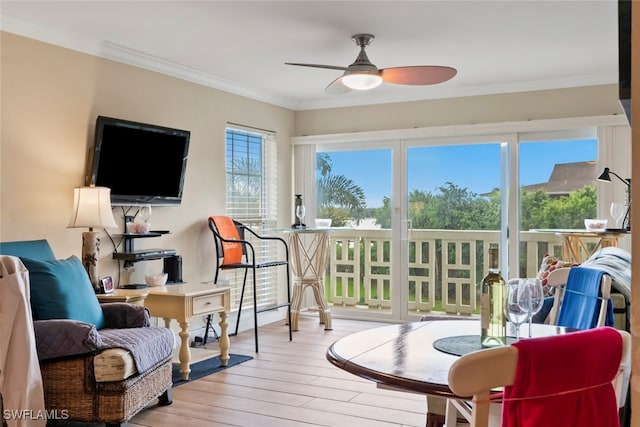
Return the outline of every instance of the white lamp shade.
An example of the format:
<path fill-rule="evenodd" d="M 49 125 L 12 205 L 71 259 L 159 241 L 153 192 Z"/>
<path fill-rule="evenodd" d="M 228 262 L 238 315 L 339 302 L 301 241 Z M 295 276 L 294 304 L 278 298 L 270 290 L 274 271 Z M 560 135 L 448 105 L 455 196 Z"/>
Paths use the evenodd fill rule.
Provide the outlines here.
<path fill-rule="evenodd" d="M 111 208 L 110 189 L 105 187 L 79 187 L 74 189 L 74 200 L 72 217 L 67 228 L 112 228 L 117 227 Z"/>

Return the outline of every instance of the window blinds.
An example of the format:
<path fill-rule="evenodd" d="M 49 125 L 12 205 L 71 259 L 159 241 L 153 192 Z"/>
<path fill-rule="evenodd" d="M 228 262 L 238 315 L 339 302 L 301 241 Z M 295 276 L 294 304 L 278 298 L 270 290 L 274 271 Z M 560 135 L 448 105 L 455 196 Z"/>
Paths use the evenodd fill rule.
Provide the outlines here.
<path fill-rule="evenodd" d="M 276 225 L 277 199 L 277 162 L 276 155 L 277 143 L 273 133 L 234 125 L 226 128 L 226 214 L 248 226 L 260 234 Z M 259 306 L 277 303 L 277 288 L 279 269 L 272 269 L 257 270 L 257 301 Z M 226 271 L 226 277 L 232 287 L 232 309 L 238 307 L 244 271 L 240 270 Z M 251 241 L 256 251 L 256 262 L 281 257 L 274 245 L 257 241 Z M 243 307 L 252 307 L 252 288 L 248 285 L 245 290 L 245 299 Z"/>

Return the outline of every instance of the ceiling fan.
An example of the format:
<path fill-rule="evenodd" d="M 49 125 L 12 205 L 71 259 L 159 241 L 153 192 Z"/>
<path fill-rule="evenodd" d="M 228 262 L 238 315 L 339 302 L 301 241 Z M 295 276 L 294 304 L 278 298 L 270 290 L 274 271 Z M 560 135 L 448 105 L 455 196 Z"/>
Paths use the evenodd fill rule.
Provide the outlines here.
<path fill-rule="evenodd" d="M 454 77 L 458 73 L 455 68 L 444 66 L 408 66 L 379 69 L 368 59 L 365 49 L 375 38 L 372 34 L 355 34 L 351 39 L 360 47 L 360 51 L 355 61 L 347 67 L 315 64 L 293 63 L 284 63 L 288 65 L 340 70 L 345 72 L 326 87 L 325 94 L 343 94 L 355 90 L 368 90 L 379 86 L 383 81 L 388 83 L 408 85 L 430 85 L 444 82 Z"/>

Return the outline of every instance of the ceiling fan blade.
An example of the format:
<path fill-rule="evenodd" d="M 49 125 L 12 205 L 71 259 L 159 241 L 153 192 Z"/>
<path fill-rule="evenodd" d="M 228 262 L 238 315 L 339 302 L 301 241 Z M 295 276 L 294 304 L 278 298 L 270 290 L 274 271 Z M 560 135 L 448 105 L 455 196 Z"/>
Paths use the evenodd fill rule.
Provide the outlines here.
<path fill-rule="evenodd" d="M 325 94 L 332 95 L 342 95 L 350 92 L 353 90 L 348 87 L 342 82 L 342 76 L 340 76 L 325 88 Z"/>
<path fill-rule="evenodd" d="M 318 68 L 329 69 L 345 71 L 347 69 L 346 67 L 336 66 L 327 65 L 315 64 L 294 63 L 288 63 L 287 61 L 286 65 L 300 66 Z"/>
<path fill-rule="evenodd" d="M 455 68 L 443 66 L 406 66 L 404 67 L 396 67 L 381 69 L 379 72 L 382 77 L 384 82 L 388 83 L 408 85 L 429 85 L 441 83 L 451 79 L 458 73 Z"/>

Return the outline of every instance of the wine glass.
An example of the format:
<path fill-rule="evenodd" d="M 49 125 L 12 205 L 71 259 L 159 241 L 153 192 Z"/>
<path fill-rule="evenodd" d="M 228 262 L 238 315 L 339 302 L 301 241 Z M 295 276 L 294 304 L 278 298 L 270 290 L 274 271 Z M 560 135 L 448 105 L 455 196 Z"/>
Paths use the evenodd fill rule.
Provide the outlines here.
<path fill-rule="evenodd" d="M 624 215 L 625 211 L 625 207 L 624 203 L 614 202 L 612 202 L 610 208 L 610 212 L 614 220 L 615 220 L 616 228 L 621 228 L 621 221 Z"/>
<path fill-rule="evenodd" d="M 515 279 L 511 279 L 506 283 L 507 291 L 507 296 L 506 313 L 509 320 L 515 327 L 515 335 L 516 340 L 520 340 L 520 326 L 528 320 L 529 314 L 527 310 L 522 308 L 519 303 L 519 292 L 521 285 L 526 280 L 517 278 Z"/>
<path fill-rule="evenodd" d="M 544 294 L 541 279 L 533 278 L 522 279 L 521 285 L 518 291 L 518 296 L 517 298 L 519 307 L 528 313 L 529 333 L 530 338 L 532 335 L 532 320 L 534 315 L 540 311 L 544 303 Z"/>
<path fill-rule="evenodd" d="M 297 217 L 299 221 L 299 228 L 303 228 L 304 227 L 303 220 L 306 210 L 304 205 L 298 205 L 297 207 L 296 205 L 296 210 L 295 212 Z"/>

